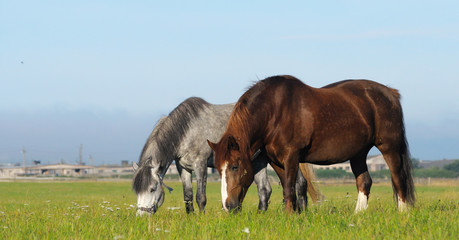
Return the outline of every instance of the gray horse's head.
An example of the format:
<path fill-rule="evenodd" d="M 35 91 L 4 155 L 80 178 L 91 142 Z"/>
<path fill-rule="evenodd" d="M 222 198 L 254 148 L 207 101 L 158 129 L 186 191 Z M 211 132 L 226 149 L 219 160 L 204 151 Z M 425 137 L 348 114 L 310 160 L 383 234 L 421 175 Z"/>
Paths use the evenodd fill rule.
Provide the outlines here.
<path fill-rule="evenodd" d="M 165 195 L 162 178 L 159 173 L 159 167 L 153 167 L 147 164 L 144 164 L 139 167 L 136 163 L 133 163 L 133 167 L 135 172 L 134 177 L 133 184 L 133 188 L 137 195 L 137 216 L 146 215 L 144 214 L 152 215 L 156 212 L 159 207 L 163 204 Z"/>

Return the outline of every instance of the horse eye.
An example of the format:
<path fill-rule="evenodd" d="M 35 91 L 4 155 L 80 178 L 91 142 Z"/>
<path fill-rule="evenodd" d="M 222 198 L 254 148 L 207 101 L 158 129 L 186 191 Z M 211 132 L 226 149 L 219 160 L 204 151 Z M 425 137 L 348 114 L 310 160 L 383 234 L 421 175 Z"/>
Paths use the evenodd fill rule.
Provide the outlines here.
<path fill-rule="evenodd" d="M 151 188 L 150 189 L 150 193 L 152 193 L 156 191 L 156 186 Z"/>
<path fill-rule="evenodd" d="M 231 168 L 232 171 L 237 171 L 239 166 L 235 165 L 234 164 Z"/>

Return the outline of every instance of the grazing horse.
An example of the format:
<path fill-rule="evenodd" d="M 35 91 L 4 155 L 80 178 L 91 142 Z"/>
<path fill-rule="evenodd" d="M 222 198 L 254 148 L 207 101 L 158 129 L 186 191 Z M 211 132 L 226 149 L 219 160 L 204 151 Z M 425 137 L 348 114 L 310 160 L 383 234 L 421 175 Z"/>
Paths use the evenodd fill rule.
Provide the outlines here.
<path fill-rule="evenodd" d="M 213 160 L 213 151 L 207 146 L 206 139 L 218 140 L 224 132 L 229 116 L 235 104 L 213 105 L 200 98 L 191 97 L 180 104 L 167 116 L 160 119 L 144 145 L 140 158 L 139 164 L 133 163 L 133 167 L 135 171 L 133 179 L 133 188 L 137 195 L 137 214 L 141 215 L 146 213 L 154 214 L 165 198 L 163 178 L 170 165 L 174 159 L 183 185 L 186 213 L 194 212 L 193 203 L 192 170 L 196 173 L 197 185 L 196 201 L 200 210 L 204 210 L 206 203 L 206 197 L 207 167 L 214 167 Z M 258 155 L 253 161 L 255 180 L 258 187 L 259 203 L 259 210 L 263 211 L 267 209 L 271 191 L 271 187 L 269 183 L 266 168 L 268 164 L 264 153 Z M 305 208 L 306 188 L 314 201 L 319 197 L 317 188 L 309 183 L 315 176 L 310 165 L 304 168 L 311 171 L 306 176 L 307 182 L 302 176 L 298 178 L 297 187 L 301 200 L 298 206 Z"/>
<path fill-rule="evenodd" d="M 406 208 L 406 203 L 413 205 L 415 200 L 413 180 L 411 174 L 411 162 L 405 134 L 399 91 L 368 80 L 347 80 L 331 84 L 322 88 L 314 88 L 309 86 L 292 76 L 275 76 L 257 82 L 239 98 L 229 119 L 226 130 L 218 143 L 207 142 L 215 152 L 215 164 L 222 178 L 223 205 L 228 210 L 239 209 L 248 187 L 253 180 L 254 173 L 250 161 L 250 157 L 256 149 L 264 149 L 271 165 L 279 176 L 282 184 L 286 211 L 294 212 L 297 200 L 294 192 L 299 163 L 310 163 L 324 165 L 339 163 L 349 160 L 356 179 L 358 194 L 356 212 L 366 209 L 372 183 L 367 167 L 366 158 L 370 149 L 375 146 L 379 149 L 390 169 L 394 194 L 400 212 Z"/>

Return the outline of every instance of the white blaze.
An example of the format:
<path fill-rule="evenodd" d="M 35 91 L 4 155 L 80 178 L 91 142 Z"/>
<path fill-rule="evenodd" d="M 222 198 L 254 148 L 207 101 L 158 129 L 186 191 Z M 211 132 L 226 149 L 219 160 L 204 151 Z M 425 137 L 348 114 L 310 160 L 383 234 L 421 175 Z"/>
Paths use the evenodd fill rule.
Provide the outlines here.
<path fill-rule="evenodd" d="M 221 187 L 222 201 L 222 205 L 225 211 L 229 211 L 228 210 L 226 206 L 226 201 L 228 197 L 227 188 L 226 177 L 226 173 L 227 163 L 225 163 L 222 169 Z"/>
<path fill-rule="evenodd" d="M 367 209 L 368 205 L 368 199 L 366 195 L 362 192 L 359 191 L 358 196 L 355 212 L 356 213 L 361 211 Z"/>

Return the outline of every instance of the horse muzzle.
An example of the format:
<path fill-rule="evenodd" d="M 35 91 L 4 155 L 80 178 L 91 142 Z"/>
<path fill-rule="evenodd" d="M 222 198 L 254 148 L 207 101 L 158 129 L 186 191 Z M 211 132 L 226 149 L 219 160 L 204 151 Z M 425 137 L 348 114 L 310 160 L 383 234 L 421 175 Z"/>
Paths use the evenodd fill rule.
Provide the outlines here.
<path fill-rule="evenodd" d="M 230 213 L 236 213 L 240 211 L 242 207 L 241 204 L 241 203 L 238 199 L 234 201 L 228 201 L 225 204 L 226 207 L 225 210 Z"/>
<path fill-rule="evenodd" d="M 146 216 L 146 215 L 150 216 L 155 214 L 158 208 L 155 204 L 154 206 L 147 208 L 149 207 L 138 207 L 137 209 L 136 216 Z"/>

